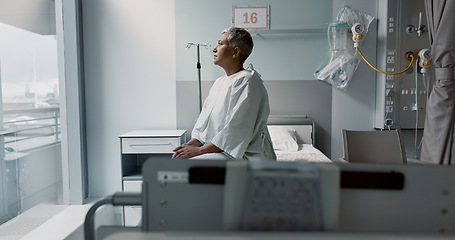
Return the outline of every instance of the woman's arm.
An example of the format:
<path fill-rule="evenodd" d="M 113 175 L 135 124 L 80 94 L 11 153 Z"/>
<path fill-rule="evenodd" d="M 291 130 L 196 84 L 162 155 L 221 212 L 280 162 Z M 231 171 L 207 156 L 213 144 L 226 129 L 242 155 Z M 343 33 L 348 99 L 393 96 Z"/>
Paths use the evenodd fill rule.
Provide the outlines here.
<path fill-rule="evenodd" d="M 190 140 L 185 144 L 197 146 L 202 146 L 203 144 L 198 140 L 194 138 L 193 138 Z"/>
<path fill-rule="evenodd" d="M 201 145 L 201 150 L 202 154 L 211 153 L 218 153 L 223 152 L 223 150 L 214 145 L 212 142 L 208 142 L 208 143 L 202 146 Z"/>

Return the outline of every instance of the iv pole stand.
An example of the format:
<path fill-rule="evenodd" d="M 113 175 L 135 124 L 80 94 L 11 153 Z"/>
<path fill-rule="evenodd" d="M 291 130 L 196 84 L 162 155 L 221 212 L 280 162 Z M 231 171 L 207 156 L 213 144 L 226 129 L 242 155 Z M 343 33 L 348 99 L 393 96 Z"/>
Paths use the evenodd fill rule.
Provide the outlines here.
<path fill-rule="evenodd" d="M 200 54 L 200 46 L 203 46 L 207 48 L 207 50 L 209 46 L 208 44 L 204 44 L 188 43 L 186 47 L 188 49 L 192 47 L 190 46 L 196 45 L 197 47 L 197 63 L 198 79 L 198 83 L 199 101 L 199 109 L 201 113 L 202 107 L 202 99 L 201 80 L 201 73 Z"/>

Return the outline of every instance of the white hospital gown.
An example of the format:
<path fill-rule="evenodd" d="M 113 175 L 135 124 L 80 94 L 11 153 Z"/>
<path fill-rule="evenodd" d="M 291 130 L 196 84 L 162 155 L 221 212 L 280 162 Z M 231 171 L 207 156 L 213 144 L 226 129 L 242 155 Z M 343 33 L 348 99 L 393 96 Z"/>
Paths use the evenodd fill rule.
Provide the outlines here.
<path fill-rule="evenodd" d="M 230 76 L 224 76 L 217 79 L 211 89 L 209 95 L 205 101 L 203 108 L 192 132 L 192 137 L 197 139 L 203 143 L 211 142 L 230 156 L 235 159 L 262 160 L 276 160 L 276 158 L 270 138 L 266 123 L 270 112 L 269 108 L 268 95 L 259 74 L 253 70 L 243 70 Z"/>

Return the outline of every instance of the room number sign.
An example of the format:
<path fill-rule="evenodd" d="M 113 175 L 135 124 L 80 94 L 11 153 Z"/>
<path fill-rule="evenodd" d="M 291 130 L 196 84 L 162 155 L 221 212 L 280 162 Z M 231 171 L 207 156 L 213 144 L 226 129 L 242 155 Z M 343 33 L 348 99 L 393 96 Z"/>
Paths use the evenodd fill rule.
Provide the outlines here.
<path fill-rule="evenodd" d="M 239 27 L 247 29 L 269 29 L 269 6 L 251 7 L 241 7 L 233 6 L 233 27 Z"/>

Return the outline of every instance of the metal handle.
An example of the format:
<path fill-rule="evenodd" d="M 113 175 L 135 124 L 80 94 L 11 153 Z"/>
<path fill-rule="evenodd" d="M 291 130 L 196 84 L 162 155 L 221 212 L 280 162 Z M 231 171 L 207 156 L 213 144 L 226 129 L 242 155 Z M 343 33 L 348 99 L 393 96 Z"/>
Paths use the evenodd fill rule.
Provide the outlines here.
<path fill-rule="evenodd" d="M 86 215 L 84 223 L 84 232 L 85 240 L 94 240 L 96 239 L 94 219 L 94 215 L 98 208 L 106 204 L 110 204 L 114 206 L 120 206 L 131 205 L 140 206 L 142 203 L 142 193 L 122 192 L 118 192 L 113 195 L 108 196 L 96 202 L 89 210 Z"/>
<path fill-rule="evenodd" d="M 138 147 L 153 146 L 162 146 L 173 145 L 170 143 L 149 143 L 145 144 L 129 144 L 130 147 Z"/>

